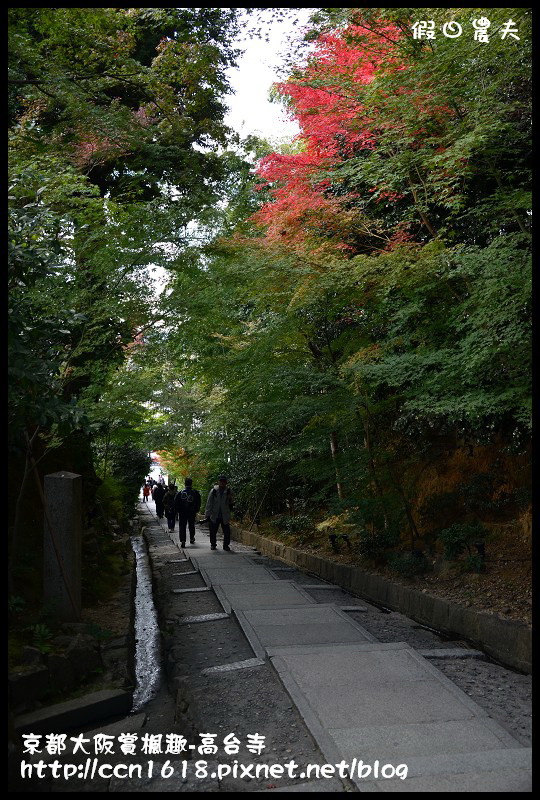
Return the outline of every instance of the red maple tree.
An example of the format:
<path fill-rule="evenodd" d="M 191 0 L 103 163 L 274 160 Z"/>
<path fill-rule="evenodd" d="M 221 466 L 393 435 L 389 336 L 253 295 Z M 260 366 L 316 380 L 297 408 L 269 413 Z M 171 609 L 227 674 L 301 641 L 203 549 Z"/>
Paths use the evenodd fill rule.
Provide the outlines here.
<path fill-rule="evenodd" d="M 364 209 L 369 202 L 371 209 L 401 200 L 409 187 L 405 184 L 402 191 L 380 180 L 376 185 L 363 184 L 361 197 L 357 188 L 335 174 L 347 161 L 376 151 L 381 139 L 390 132 L 395 137 L 403 137 L 411 148 L 444 124 L 452 113 L 448 107 L 441 105 L 434 107 L 428 87 L 399 86 L 399 73 L 408 68 L 396 46 L 401 34 L 395 26 L 380 24 L 375 32 L 353 24 L 340 32 L 321 35 L 307 64 L 295 71 L 290 79 L 276 87 L 288 103 L 291 113 L 300 126 L 300 152 L 286 155 L 273 152 L 260 161 L 257 171 L 272 198 L 251 219 L 265 228 L 265 240 L 269 245 L 279 242 L 297 250 L 358 252 L 363 249 L 386 249 L 411 238 L 406 224 L 394 219 L 381 223 L 376 214 L 365 215 Z M 381 91 L 366 98 L 371 84 L 382 72 L 397 79 L 393 93 Z M 391 104 L 405 97 L 413 112 L 407 120 L 388 112 Z"/>

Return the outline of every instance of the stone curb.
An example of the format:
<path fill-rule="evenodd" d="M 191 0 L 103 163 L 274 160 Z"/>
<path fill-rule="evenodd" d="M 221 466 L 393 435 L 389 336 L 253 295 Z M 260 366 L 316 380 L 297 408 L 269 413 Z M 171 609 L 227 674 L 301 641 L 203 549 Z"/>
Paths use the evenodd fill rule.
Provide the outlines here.
<path fill-rule="evenodd" d="M 389 609 L 403 614 L 426 626 L 450 635 L 456 634 L 482 649 L 490 656 L 502 664 L 528 674 L 532 673 L 532 631 L 529 625 L 511 620 L 507 620 L 489 612 L 473 610 L 406 586 L 395 583 L 378 575 L 367 572 L 357 566 L 344 565 L 301 551 L 231 525 L 232 536 L 241 543 L 254 547 L 263 554 L 296 566 L 324 580 L 337 585 L 368 601 L 371 600 Z"/>
<path fill-rule="evenodd" d="M 102 690 L 79 698 L 43 708 L 37 711 L 15 718 L 14 726 L 17 733 L 50 733 L 88 725 L 101 720 L 118 716 L 124 716 L 130 713 L 132 704 L 132 693 L 121 690 Z"/>

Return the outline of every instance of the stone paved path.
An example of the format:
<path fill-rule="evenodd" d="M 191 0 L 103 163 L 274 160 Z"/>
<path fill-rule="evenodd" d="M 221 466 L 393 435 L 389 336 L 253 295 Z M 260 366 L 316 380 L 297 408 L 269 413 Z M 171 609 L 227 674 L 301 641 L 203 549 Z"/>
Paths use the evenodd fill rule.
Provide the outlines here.
<path fill-rule="evenodd" d="M 358 622 L 334 603 L 317 603 L 301 584 L 291 579 L 285 568 L 279 576 L 257 559 L 254 549 L 233 543 L 234 552 L 211 551 L 203 529 L 199 529 L 196 546 L 183 549 L 189 567 L 179 578 L 179 588 L 187 589 L 190 577 L 198 575 L 219 599 L 224 613 L 236 617 L 252 649 L 252 658 L 272 663 L 328 764 L 340 764 L 340 775 L 362 791 L 531 791 L 531 752 L 406 642 L 382 643 Z"/>

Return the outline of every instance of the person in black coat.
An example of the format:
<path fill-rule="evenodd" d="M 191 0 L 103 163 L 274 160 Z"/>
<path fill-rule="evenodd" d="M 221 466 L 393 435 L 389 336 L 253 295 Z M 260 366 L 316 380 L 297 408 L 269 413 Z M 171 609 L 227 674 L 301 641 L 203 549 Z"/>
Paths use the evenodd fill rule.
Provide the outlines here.
<path fill-rule="evenodd" d="M 174 504 L 176 493 L 176 486 L 173 484 L 169 484 L 163 498 L 164 512 L 167 519 L 169 531 L 174 531 L 176 514 Z"/>
<path fill-rule="evenodd" d="M 158 483 L 154 488 L 153 493 L 153 498 L 155 502 L 156 510 L 156 514 L 159 519 L 162 519 L 164 515 L 164 509 L 163 500 L 165 493 L 165 488 L 162 484 Z"/>
<path fill-rule="evenodd" d="M 179 523 L 179 538 L 181 547 L 186 545 L 186 527 L 189 527 L 190 541 L 191 545 L 195 543 L 195 518 L 201 506 L 201 496 L 198 490 L 192 488 L 192 478 L 185 478 L 185 488 L 177 493 L 175 500 L 175 509 L 178 515 Z"/>

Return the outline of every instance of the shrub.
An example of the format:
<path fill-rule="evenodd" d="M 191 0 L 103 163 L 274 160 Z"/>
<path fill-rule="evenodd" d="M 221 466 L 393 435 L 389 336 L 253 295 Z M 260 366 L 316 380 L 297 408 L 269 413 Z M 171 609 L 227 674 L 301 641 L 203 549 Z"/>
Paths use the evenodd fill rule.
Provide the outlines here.
<path fill-rule="evenodd" d="M 131 516 L 137 502 L 141 485 L 151 465 L 151 461 L 146 452 L 131 444 L 125 443 L 111 448 L 110 460 L 112 473 L 122 488 L 122 502 L 125 515 Z"/>
<path fill-rule="evenodd" d="M 480 522 L 469 523 L 455 524 L 447 528 L 440 531 L 438 537 L 443 544 L 445 556 L 450 559 L 455 559 L 466 550 L 472 556 L 470 546 L 475 540 L 483 539 L 487 532 Z"/>
<path fill-rule="evenodd" d="M 402 553 L 393 553 L 388 558 L 388 564 L 391 569 L 404 577 L 412 577 L 423 574 L 427 571 L 429 566 L 425 554 L 420 551 L 416 550 L 412 552 Z"/>
<path fill-rule="evenodd" d="M 445 492 L 433 494 L 427 497 L 424 501 L 419 510 L 420 517 L 424 523 L 438 524 L 456 515 L 460 507 L 460 494 L 455 490 L 454 492 Z"/>
<path fill-rule="evenodd" d="M 466 511 L 481 514 L 494 510 L 495 505 L 492 499 L 495 487 L 495 477 L 491 472 L 475 474 L 467 483 L 461 483 L 458 488 L 463 501 L 463 505 Z"/>
<path fill-rule="evenodd" d="M 103 514 L 105 520 L 112 518 L 120 520 L 124 517 L 124 500 L 125 492 L 119 481 L 114 476 L 106 476 L 98 488 L 96 496 L 101 506 Z"/>
<path fill-rule="evenodd" d="M 386 529 L 371 531 L 364 529 L 358 532 L 358 540 L 357 549 L 360 555 L 369 560 L 377 560 L 383 558 L 387 550 L 395 546 L 399 541 L 399 531 L 391 528 Z"/>
<path fill-rule="evenodd" d="M 288 522 L 286 525 L 286 529 L 287 533 L 292 534 L 308 530 L 313 527 L 310 517 L 304 514 L 300 514 L 293 517 L 289 517 Z"/>
<path fill-rule="evenodd" d="M 473 572 L 480 573 L 485 571 L 485 563 L 483 558 L 479 555 L 470 555 L 465 558 L 464 564 L 466 572 Z"/>
<path fill-rule="evenodd" d="M 287 535 L 293 535 L 300 532 L 304 532 L 313 528 L 313 524 L 309 516 L 304 514 L 299 514 L 292 517 L 287 515 L 283 515 L 272 520 L 273 525 Z"/>
<path fill-rule="evenodd" d="M 24 629 L 32 634 L 32 645 L 42 653 L 45 654 L 52 652 L 53 648 L 50 642 L 53 634 L 51 630 L 45 625 L 41 623 L 37 623 Z"/>
<path fill-rule="evenodd" d="M 10 595 L 8 599 L 8 609 L 9 613 L 15 615 L 24 610 L 26 603 L 25 598 L 15 595 Z"/>

